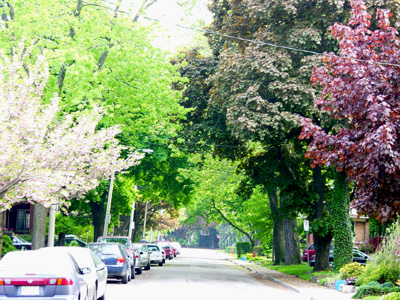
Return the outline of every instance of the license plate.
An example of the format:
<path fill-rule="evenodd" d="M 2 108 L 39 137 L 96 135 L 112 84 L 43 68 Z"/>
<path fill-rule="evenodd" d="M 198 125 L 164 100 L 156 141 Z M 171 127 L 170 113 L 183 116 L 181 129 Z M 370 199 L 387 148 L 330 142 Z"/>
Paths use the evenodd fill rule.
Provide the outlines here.
<path fill-rule="evenodd" d="M 38 296 L 40 291 L 39 286 L 21 286 L 21 295 L 24 296 Z"/>

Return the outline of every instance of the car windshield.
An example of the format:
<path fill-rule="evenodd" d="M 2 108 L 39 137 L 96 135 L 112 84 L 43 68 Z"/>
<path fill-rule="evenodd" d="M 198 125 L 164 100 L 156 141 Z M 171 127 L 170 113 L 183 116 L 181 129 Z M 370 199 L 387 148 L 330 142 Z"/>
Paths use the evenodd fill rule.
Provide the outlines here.
<path fill-rule="evenodd" d="M 130 247 L 131 244 L 129 239 L 127 238 L 109 237 L 103 237 L 98 239 L 99 242 L 111 242 L 118 243 L 126 247 Z"/>
<path fill-rule="evenodd" d="M 148 249 L 151 251 L 160 251 L 159 247 L 154 245 L 148 245 Z"/>
<path fill-rule="evenodd" d="M 119 255 L 121 254 L 118 245 L 108 244 L 91 244 L 93 245 L 89 245 L 89 248 L 98 255 Z"/>

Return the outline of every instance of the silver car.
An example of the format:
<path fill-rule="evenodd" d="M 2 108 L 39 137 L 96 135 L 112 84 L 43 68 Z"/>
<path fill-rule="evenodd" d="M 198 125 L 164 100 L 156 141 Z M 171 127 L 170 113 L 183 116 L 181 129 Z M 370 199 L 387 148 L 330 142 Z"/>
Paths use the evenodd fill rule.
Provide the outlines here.
<path fill-rule="evenodd" d="M 163 251 L 162 247 L 155 244 L 147 244 L 147 247 L 149 251 L 150 255 L 150 263 L 157 264 L 160 266 L 163 266 L 163 264 L 165 261 L 165 252 Z M 163 252 L 164 252 L 164 256 L 163 257 Z"/>
<path fill-rule="evenodd" d="M 76 246 L 67 246 L 63 247 L 55 247 L 43 248 L 39 251 L 57 251 L 66 252 L 70 254 L 74 258 L 78 265 L 82 269 L 86 269 L 87 273 L 83 275 L 88 287 L 88 299 L 93 300 L 99 299 L 104 300 L 106 291 L 107 281 L 107 276 L 108 274 L 106 265 L 101 261 L 93 251 L 87 248 Z"/>
<path fill-rule="evenodd" d="M 1 280 L 0 289 L 0 299 L 46 299 L 69 300 L 88 300 L 88 287 L 83 275 L 88 273 L 87 269 L 81 269 L 71 255 L 67 253 L 57 252 L 59 253 L 36 250 L 31 251 L 16 251 L 8 252 L 0 261 L 0 276 Z"/>
<path fill-rule="evenodd" d="M 140 267 L 143 267 L 145 271 L 146 270 L 150 270 L 151 266 L 150 261 L 150 254 L 146 244 L 136 243 L 132 244 L 132 245 L 136 254 L 136 261 L 140 260 Z M 141 273 L 141 269 L 138 273 L 139 274 Z"/>

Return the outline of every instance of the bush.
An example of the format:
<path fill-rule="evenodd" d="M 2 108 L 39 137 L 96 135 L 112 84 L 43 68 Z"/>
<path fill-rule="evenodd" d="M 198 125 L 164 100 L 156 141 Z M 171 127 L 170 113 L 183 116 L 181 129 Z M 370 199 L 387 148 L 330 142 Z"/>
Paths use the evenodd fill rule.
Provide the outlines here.
<path fill-rule="evenodd" d="M 342 268 L 341 267 L 339 271 L 342 275 L 342 279 L 346 279 L 350 277 L 359 277 L 365 270 L 365 266 L 360 265 L 359 263 L 354 262 L 344 265 Z"/>
<path fill-rule="evenodd" d="M 355 293 L 352 298 L 359 299 L 360 299 L 366 296 L 373 295 L 381 295 L 396 292 L 400 292 L 400 287 L 396 286 L 395 286 L 391 283 L 389 283 L 379 284 L 379 282 L 373 281 L 374 282 L 369 282 L 368 284 L 360 286 Z"/>
<path fill-rule="evenodd" d="M 393 292 L 389 294 L 384 296 L 382 299 L 383 300 L 400 300 L 400 292 Z"/>
<path fill-rule="evenodd" d="M 252 247 L 250 242 L 237 242 L 236 245 L 236 252 L 238 257 L 242 257 L 241 256 L 252 252 Z"/>
<path fill-rule="evenodd" d="M 3 244 L 1 256 L 3 256 L 8 252 L 17 250 L 16 249 L 13 245 L 12 240 L 9 236 L 5 235 L 3 237 Z"/>
<path fill-rule="evenodd" d="M 235 248 L 231 246 L 229 246 L 225 248 L 225 252 L 228 253 L 232 253 L 232 250 L 235 250 Z"/>

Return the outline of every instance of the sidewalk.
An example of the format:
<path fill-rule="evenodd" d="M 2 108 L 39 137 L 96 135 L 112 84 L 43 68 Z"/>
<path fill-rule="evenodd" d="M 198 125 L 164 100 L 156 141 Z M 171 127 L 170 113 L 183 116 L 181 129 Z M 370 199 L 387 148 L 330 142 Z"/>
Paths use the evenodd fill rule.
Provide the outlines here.
<path fill-rule="evenodd" d="M 229 254 L 221 253 L 225 259 L 233 263 L 246 269 L 251 272 L 260 276 L 265 279 L 270 280 L 298 294 L 296 300 L 340 300 L 350 300 L 355 293 L 345 293 L 316 284 L 312 282 L 303 280 L 294 275 L 289 275 L 267 268 L 255 263 L 232 258 Z"/>

